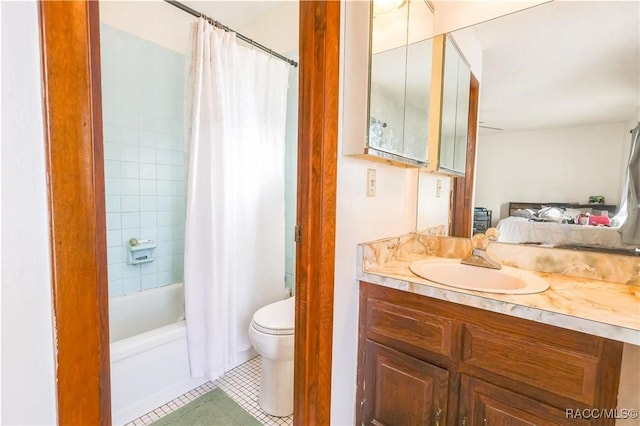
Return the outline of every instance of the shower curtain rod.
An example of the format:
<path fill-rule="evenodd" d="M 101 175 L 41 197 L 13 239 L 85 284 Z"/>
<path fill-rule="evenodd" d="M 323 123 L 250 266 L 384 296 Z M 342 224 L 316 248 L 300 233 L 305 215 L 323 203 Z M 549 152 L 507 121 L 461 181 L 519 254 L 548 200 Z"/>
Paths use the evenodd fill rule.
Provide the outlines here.
<path fill-rule="evenodd" d="M 202 13 L 183 4 L 178 1 L 172 0 L 163 0 L 166 2 L 178 8 L 187 13 L 191 14 L 192 16 L 205 18 L 211 24 L 226 31 L 235 33 L 236 37 L 251 45 L 252 46 L 264 51 L 275 57 L 284 61 L 295 67 L 299 66 L 297 62 L 288 58 L 245 36 L 237 32 L 225 25 L 207 16 Z"/>

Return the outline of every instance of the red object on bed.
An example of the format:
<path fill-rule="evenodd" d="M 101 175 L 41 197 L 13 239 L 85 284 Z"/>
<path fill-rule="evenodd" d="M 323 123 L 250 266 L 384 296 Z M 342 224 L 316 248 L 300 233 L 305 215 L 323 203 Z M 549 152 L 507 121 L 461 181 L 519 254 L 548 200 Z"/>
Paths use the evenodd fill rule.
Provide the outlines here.
<path fill-rule="evenodd" d="M 610 225 L 610 221 L 609 217 L 605 216 L 596 216 L 593 215 L 589 216 L 589 222 L 588 220 L 589 225 L 603 225 L 608 226 Z"/>

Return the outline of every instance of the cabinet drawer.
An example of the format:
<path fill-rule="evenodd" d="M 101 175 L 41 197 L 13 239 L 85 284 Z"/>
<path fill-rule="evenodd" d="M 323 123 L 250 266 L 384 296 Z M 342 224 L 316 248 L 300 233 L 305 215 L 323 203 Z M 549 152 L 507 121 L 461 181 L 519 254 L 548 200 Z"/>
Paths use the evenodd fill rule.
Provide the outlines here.
<path fill-rule="evenodd" d="M 548 345 L 532 336 L 520 336 L 465 324 L 463 336 L 463 363 L 550 392 L 590 405 L 596 402 L 596 388 L 599 358 L 591 354 L 582 353 L 558 346 Z"/>
<path fill-rule="evenodd" d="M 366 323 L 367 337 L 372 340 L 377 341 L 391 347 L 400 349 L 410 353 L 416 353 L 413 349 L 422 350 L 452 358 L 454 341 L 453 336 L 454 324 L 452 319 L 427 313 L 422 310 L 414 309 L 375 299 L 368 298 L 366 304 Z"/>

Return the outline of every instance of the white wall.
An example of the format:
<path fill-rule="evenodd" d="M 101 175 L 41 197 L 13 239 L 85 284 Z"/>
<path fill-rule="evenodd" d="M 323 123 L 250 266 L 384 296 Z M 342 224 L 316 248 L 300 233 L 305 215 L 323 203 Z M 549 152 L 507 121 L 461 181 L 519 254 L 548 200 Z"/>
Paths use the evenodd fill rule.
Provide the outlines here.
<path fill-rule="evenodd" d="M 424 172 L 420 172 L 418 180 L 417 211 L 416 231 L 422 232 L 431 227 L 440 225 L 444 226 L 444 235 L 448 235 L 449 225 L 449 212 L 451 192 L 452 189 L 451 184 L 452 179 L 448 176 Z"/>
<path fill-rule="evenodd" d="M 48 212 L 45 173 L 45 153 L 42 114 L 39 33 L 36 1 L 1 2 L 2 101 L 1 130 L 2 203 L 1 318 L 2 353 L 1 362 L 1 424 L 53 424 L 57 423 L 56 402 L 54 341 L 48 229 Z"/>
<path fill-rule="evenodd" d="M 493 210 L 493 224 L 508 214 L 508 203 L 512 201 L 533 202 L 566 202 L 587 203 L 589 195 L 603 195 L 607 204 L 619 204 L 620 194 L 620 161 L 623 144 L 628 140 L 628 128 L 622 123 L 578 127 L 515 132 L 501 132 L 490 135 L 479 135 L 477 154 L 475 205 Z"/>
<path fill-rule="evenodd" d="M 100 1 L 100 20 L 114 27 L 181 53 L 185 53 L 187 49 L 190 25 L 196 18 L 163 1 L 157 0 L 148 1 Z M 239 26 L 235 30 L 275 51 L 282 53 L 297 49 L 298 43 L 298 1 L 284 1 L 278 6 L 259 17 Z M 234 9 L 234 1 L 203 1 L 196 8 L 201 7 L 201 11 L 212 10 L 212 18 L 231 26 L 238 18 Z M 259 6 L 264 1 L 254 1 Z M 243 1 L 243 7 L 247 7 L 247 2 Z M 225 16 L 226 12 L 234 16 Z M 273 30 L 277 25 L 277 31 Z"/>

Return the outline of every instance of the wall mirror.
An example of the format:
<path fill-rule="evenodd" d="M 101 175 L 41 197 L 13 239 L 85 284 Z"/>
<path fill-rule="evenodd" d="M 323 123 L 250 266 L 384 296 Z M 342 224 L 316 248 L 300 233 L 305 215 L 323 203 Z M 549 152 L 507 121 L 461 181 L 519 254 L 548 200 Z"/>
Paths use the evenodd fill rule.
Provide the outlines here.
<path fill-rule="evenodd" d="M 431 85 L 433 14 L 428 4 L 423 0 L 402 1 L 385 10 L 384 2 L 372 2 L 370 84 L 368 149 L 378 155 L 416 165 L 426 165 L 429 112 Z"/>
<path fill-rule="evenodd" d="M 495 226 L 509 215 L 509 204 L 513 202 L 587 204 L 591 195 L 603 196 L 607 205 L 619 205 L 631 142 L 630 131 L 640 119 L 640 2 L 592 2 L 550 2 L 450 33 L 456 39 L 473 40 L 482 50 L 482 70 L 480 78 L 479 132 L 478 136 L 474 205 L 491 212 L 491 225 Z M 617 245 L 595 236 L 594 246 L 609 250 Z M 432 202 L 419 196 L 418 204 Z"/>

